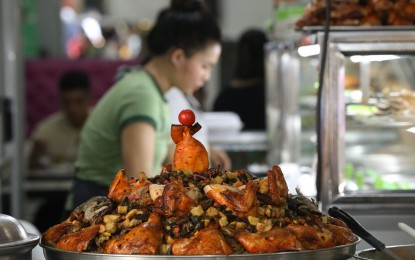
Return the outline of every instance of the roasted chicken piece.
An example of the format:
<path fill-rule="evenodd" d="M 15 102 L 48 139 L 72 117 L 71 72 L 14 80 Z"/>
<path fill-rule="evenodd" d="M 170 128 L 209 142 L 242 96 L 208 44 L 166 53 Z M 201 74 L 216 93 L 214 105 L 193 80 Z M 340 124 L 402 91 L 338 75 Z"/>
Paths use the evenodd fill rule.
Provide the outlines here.
<path fill-rule="evenodd" d="M 183 136 L 182 140 L 177 143 L 176 146 L 173 159 L 173 169 L 177 171 L 190 172 L 204 172 L 208 170 L 209 164 L 208 154 L 206 149 L 203 144 L 193 137 L 192 134 L 191 127 L 187 126 L 183 126 Z"/>
<path fill-rule="evenodd" d="M 233 253 L 233 251 L 227 242 L 223 234 L 219 230 L 210 228 L 206 228 L 199 231 L 188 238 L 183 238 L 175 240 L 172 246 L 172 251 L 173 255 L 228 255 Z"/>
<path fill-rule="evenodd" d="M 268 253 L 284 251 L 296 250 L 296 237 L 287 229 L 278 227 L 274 227 L 269 231 L 262 233 L 253 233 L 245 231 L 231 231 L 231 233 L 242 245 L 249 253 Z"/>
<path fill-rule="evenodd" d="M 99 231 L 100 229 L 100 225 L 98 224 L 96 225 L 90 226 L 82 229 L 79 231 L 65 235 L 60 239 L 56 245 L 56 248 L 64 250 L 79 252 L 83 252 L 87 250 L 90 243 L 95 237 Z"/>
<path fill-rule="evenodd" d="M 101 196 L 97 196 L 92 198 L 80 205 L 72 211 L 70 215 L 66 220 L 59 224 L 53 226 L 48 229 L 43 233 L 42 238 L 44 243 L 50 245 L 55 244 L 65 235 L 80 231 L 84 225 L 95 225 L 101 222 L 104 215 L 111 211 L 113 208 L 113 204 L 111 200 L 105 197 Z"/>
<path fill-rule="evenodd" d="M 258 198 L 265 202 L 265 203 L 277 206 L 283 206 L 286 204 L 288 196 L 288 187 L 285 180 L 284 176 L 279 166 L 275 165 L 272 169 L 267 172 L 267 177 L 261 180 L 259 184 L 259 191 Z"/>
<path fill-rule="evenodd" d="M 415 19 L 415 4 L 413 1 L 399 0 L 395 3 L 394 8 L 395 10 L 399 12 L 402 16 L 402 17 L 407 19 L 410 21 L 414 21 Z"/>
<path fill-rule="evenodd" d="M 387 18 L 387 22 L 389 25 L 398 26 L 402 26 L 413 25 L 412 20 L 410 20 L 405 17 L 403 17 L 401 11 L 393 10 L 391 10 L 388 14 Z"/>
<path fill-rule="evenodd" d="M 324 228 L 330 231 L 337 245 L 349 244 L 350 243 L 354 242 L 356 239 L 355 235 L 354 235 L 348 227 L 345 227 L 332 224 L 324 224 Z"/>
<path fill-rule="evenodd" d="M 176 180 L 171 182 L 164 186 L 162 195 L 157 198 L 155 202 L 155 206 L 151 208 L 156 213 L 168 217 L 176 216 L 180 217 L 189 213 L 192 207 L 196 205 L 195 201 L 188 196 L 187 191 L 181 181 Z"/>
<path fill-rule="evenodd" d="M 109 191 L 107 196 L 113 201 L 119 204 L 127 197 L 132 201 L 140 199 L 141 197 L 149 192 L 149 188 L 150 182 L 143 178 L 137 179 L 132 178 L 129 181 L 127 175 L 126 170 L 122 169 L 117 172 L 117 173 L 111 185 L 110 186 Z M 145 204 L 145 201 L 142 202 Z"/>
<path fill-rule="evenodd" d="M 322 229 L 316 227 L 303 225 L 289 224 L 284 228 L 293 234 L 294 234 L 297 239 L 298 245 L 297 243 L 297 248 L 303 250 L 311 250 L 336 246 L 336 243 L 331 234 L 328 230 Z"/>
<path fill-rule="evenodd" d="M 107 197 L 117 203 L 121 203 L 124 199 L 126 197 L 130 194 L 132 190 L 129 183 L 125 169 L 120 169 L 115 176 L 110 186 L 108 194 Z"/>
<path fill-rule="evenodd" d="M 124 235 L 117 239 L 113 239 L 104 244 L 103 249 L 104 253 L 113 254 L 132 254 L 153 255 L 158 254 L 158 250 L 162 243 L 162 223 L 160 217 L 156 214 L 151 214 L 147 222 L 140 224 Z"/>
<path fill-rule="evenodd" d="M 233 210 L 235 210 L 237 216 L 243 218 L 250 216 L 256 216 L 258 209 L 258 204 L 256 195 L 257 187 L 253 181 L 249 181 L 246 185 L 244 189 L 241 191 L 237 188 L 225 185 L 215 184 L 209 184 L 204 187 L 205 194 L 211 199 L 220 205 L 224 205 Z"/>
<path fill-rule="evenodd" d="M 42 235 L 42 243 L 48 245 L 54 246 L 64 235 L 78 231 L 82 229 L 82 225 L 79 221 L 75 221 L 71 222 L 70 221 L 66 221 L 48 228 Z"/>
<path fill-rule="evenodd" d="M 373 7 L 375 11 L 380 12 L 389 11 L 393 8 L 394 4 L 394 1 L 386 0 L 370 0 L 369 2 L 372 7 Z"/>

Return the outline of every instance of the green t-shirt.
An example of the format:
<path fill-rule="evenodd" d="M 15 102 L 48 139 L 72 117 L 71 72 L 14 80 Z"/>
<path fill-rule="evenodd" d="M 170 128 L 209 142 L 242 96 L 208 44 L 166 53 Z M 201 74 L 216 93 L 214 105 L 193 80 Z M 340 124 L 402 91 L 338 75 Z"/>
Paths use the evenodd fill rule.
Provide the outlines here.
<path fill-rule="evenodd" d="M 109 186 L 118 170 L 124 167 L 122 160 L 121 143 L 121 134 L 124 127 L 131 123 L 139 121 L 146 121 L 155 127 L 156 131 L 156 139 L 153 170 L 158 174 L 165 159 L 170 141 L 170 127 L 171 125 L 169 107 L 167 102 L 158 86 L 152 76 L 143 70 L 134 70 L 125 74 L 100 100 L 89 117 L 81 133 L 81 141 L 78 153 L 76 164 L 77 171 L 75 176 L 80 179 L 94 182 L 105 186 Z"/>

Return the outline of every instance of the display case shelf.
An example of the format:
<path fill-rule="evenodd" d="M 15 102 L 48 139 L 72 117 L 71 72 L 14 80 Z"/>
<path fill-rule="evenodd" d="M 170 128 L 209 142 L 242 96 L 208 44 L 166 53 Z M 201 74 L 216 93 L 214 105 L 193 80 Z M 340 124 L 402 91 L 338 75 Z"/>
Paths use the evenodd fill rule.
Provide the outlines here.
<path fill-rule="evenodd" d="M 415 153 L 415 136 L 405 130 L 415 125 L 415 110 L 408 109 L 415 105 L 411 100 L 407 100 L 403 93 L 415 96 L 415 31 L 413 26 L 397 27 L 332 27 L 328 38 L 327 63 L 324 81 L 321 111 L 320 134 L 323 150 L 322 154 L 321 187 L 323 208 L 339 203 L 351 208 L 372 203 L 380 207 L 396 207 L 396 198 L 409 198 L 398 202 L 415 211 L 413 200 L 415 193 L 415 162 L 412 158 Z M 388 114 L 348 114 L 347 105 L 352 104 L 366 105 L 370 99 L 371 105 L 376 106 L 373 101 L 386 99 L 390 101 L 391 106 Z M 362 95 L 355 100 L 350 100 L 345 91 L 351 88 Z M 324 32 L 315 27 L 311 32 L 317 32 L 320 46 L 324 38 Z M 351 86 L 346 79 L 353 75 L 357 83 Z M 402 98 L 397 104 L 395 96 Z M 352 60 L 359 54 L 359 59 Z"/>
<path fill-rule="evenodd" d="M 386 32 L 393 31 L 393 32 L 400 31 L 411 31 L 415 30 L 415 26 L 411 26 L 407 25 L 409 26 L 330 26 L 329 29 L 330 32 L 370 32 L 370 33 L 378 31 L 382 32 Z M 325 27 L 323 26 L 305 26 L 302 28 L 298 29 L 298 31 L 301 31 L 306 34 L 312 34 L 325 31 Z"/>

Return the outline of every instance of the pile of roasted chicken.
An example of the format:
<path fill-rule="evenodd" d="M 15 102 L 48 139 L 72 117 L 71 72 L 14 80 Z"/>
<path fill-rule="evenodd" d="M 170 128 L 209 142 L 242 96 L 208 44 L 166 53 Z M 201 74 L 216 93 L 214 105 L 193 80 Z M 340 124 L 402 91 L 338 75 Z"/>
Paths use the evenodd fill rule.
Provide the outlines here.
<path fill-rule="evenodd" d="M 340 26 L 380 26 L 384 25 L 397 26 L 402 26 L 413 25 L 415 22 L 415 1 L 411 0 L 331 0 L 330 24 Z M 296 23 L 296 28 L 300 29 L 306 26 L 320 26 L 326 24 L 325 14 L 326 0 L 312 0 L 307 6 L 301 18 Z"/>
<path fill-rule="evenodd" d="M 94 197 L 77 207 L 65 221 L 49 228 L 43 233 L 41 243 L 47 246 L 70 251 L 115 254 L 166 255 L 219 255 L 268 253 L 286 251 L 313 250 L 347 244 L 355 242 L 357 238 L 341 220 L 325 215 L 319 211 L 315 200 L 303 196 L 298 189 L 296 195 L 289 194 L 283 174 L 279 166 L 272 167 L 264 178 L 258 178 L 244 170 L 228 171 L 221 171 L 219 165 L 215 168 L 208 168 L 209 163 L 206 150 L 200 142 L 192 137 L 200 129 L 200 125 L 196 123 L 192 125 L 172 125 L 172 137 L 176 145 L 176 152 L 172 165 L 166 165 L 158 176 L 147 178 L 129 178 L 123 169 L 116 174 L 106 197 Z"/>

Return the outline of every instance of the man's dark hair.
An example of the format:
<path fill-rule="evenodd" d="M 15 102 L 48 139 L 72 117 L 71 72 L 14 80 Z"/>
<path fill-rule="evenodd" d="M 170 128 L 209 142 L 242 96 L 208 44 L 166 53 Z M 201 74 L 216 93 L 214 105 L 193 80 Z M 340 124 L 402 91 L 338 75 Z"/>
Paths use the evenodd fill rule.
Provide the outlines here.
<path fill-rule="evenodd" d="M 59 88 L 60 92 L 62 92 L 74 90 L 83 90 L 87 92 L 91 91 L 90 90 L 90 84 L 88 74 L 82 71 L 69 71 L 62 76 L 59 82 Z"/>

